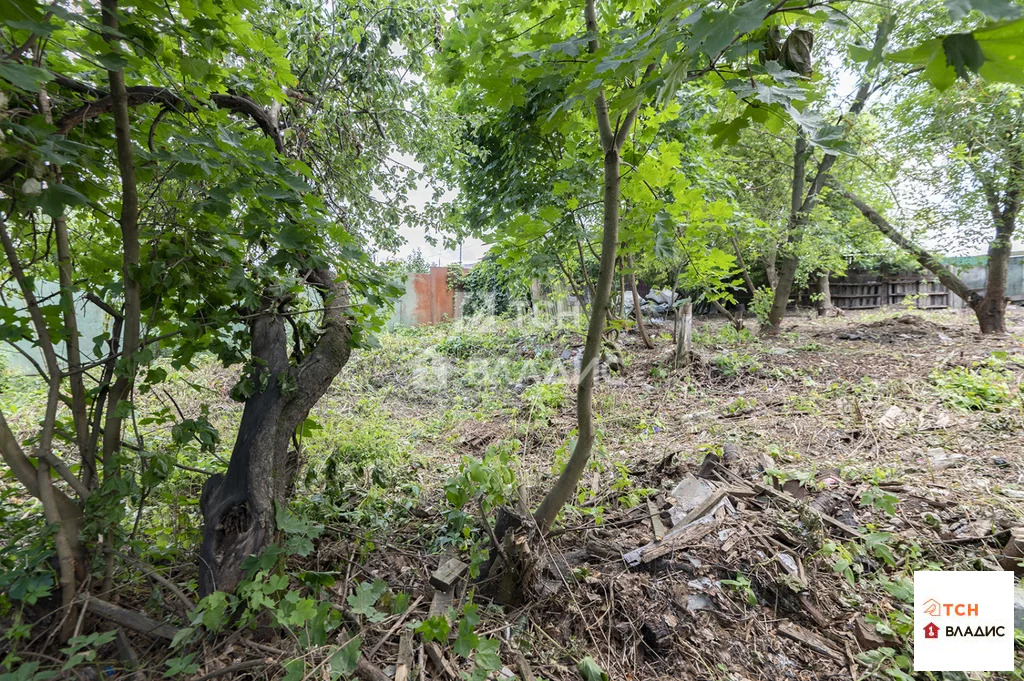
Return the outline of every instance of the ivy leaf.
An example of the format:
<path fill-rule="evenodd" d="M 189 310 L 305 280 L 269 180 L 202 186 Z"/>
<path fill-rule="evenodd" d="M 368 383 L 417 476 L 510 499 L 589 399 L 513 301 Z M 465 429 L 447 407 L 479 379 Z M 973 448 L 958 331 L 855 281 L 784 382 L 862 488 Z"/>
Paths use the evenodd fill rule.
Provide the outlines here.
<path fill-rule="evenodd" d="M 372 622 L 381 621 L 385 615 L 374 607 L 377 601 L 387 588 L 387 584 L 381 580 L 377 579 L 372 582 L 363 581 L 357 585 L 354 593 L 349 595 L 346 600 L 354 613 L 364 615 Z"/>
<path fill-rule="evenodd" d="M 353 673 L 357 666 L 360 654 L 361 642 L 361 637 L 357 636 L 348 641 L 344 646 L 337 648 L 330 658 L 331 679 L 336 679 L 340 677 L 347 677 Z"/>
<path fill-rule="evenodd" d="M 423 621 L 415 630 L 423 637 L 424 641 L 433 641 L 442 642 L 447 640 L 450 633 L 450 625 L 447 619 L 444 615 L 435 615 Z"/>
<path fill-rule="evenodd" d="M 592 657 L 587 656 L 578 662 L 577 668 L 585 681 L 610 681 L 610 677 L 597 663 Z"/>
<path fill-rule="evenodd" d="M 455 653 L 464 658 L 469 658 L 480 642 L 479 636 L 474 631 L 473 627 L 465 617 L 459 623 L 458 634 L 453 646 Z"/>
<path fill-rule="evenodd" d="M 490 638 L 486 638 L 479 641 L 477 649 L 477 653 L 474 659 L 475 666 L 491 671 L 499 670 L 503 666 L 502 661 L 498 653 L 500 642 L 498 639 Z"/>

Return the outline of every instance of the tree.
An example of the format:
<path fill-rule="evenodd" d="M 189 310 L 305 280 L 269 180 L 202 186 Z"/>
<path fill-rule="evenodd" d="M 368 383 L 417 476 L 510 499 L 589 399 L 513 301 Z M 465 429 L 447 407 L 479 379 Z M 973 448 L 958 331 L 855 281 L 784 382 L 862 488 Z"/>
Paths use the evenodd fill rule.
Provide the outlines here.
<path fill-rule="evenodd" d="M 169 367 L 187 367 L 199 353 L 211 353 L 227 364 L 246 365 L 233 393 L 245 406 L 228 469 L 207 481 L 201 498 L 206 527 L 200 562 L 200 590 L 232 589 L 241 576 L 241 562 L 275 540 L 275 507 L 285 503 L 300 453 L 295 434 L 354 348 L 363 346 L 393 291 L 367 255 L 369 245 L 394 242 L 383 218 L 405 210 L 390 200 L 392 192 L 402 193 L 415 178 L 388 166 L 387 155 L 397 148 L 408 153 L 429 153 L 432 145 L 415 143 L 416 117 L 394 103 L 416 95 L 402 73 L 420 64 L 433 19 L 399 3 L 364 16 L 357 6 L 324 8 L 224 2 L 206 7 L 200 20 L 192 3 L 136 3 L 127 11 L 113 0 L 86 9 L 13 0 L 3 10 L 2 40 L 14 48 L 3 56 L 0 184 L 5 205 L 0 227 L 6 272 L 20 293 L 0 307 L 5 342 L 32 341 L 43 354 L 37 369 L 49 385 L 45 418 L 28 440 L 18 436 L 0 413 L 0 455 L 29 493 L 39 499 L 54 533 L 64 605 L 71 610 L 77 588 L 99 557 L 107 587 L 113 578 L 113 555 L 125 539 L 126 506 L 139 507 L 175 463 L 175 451 L 151 451 L 139 427 L 132 402 L 167 379 Z M 214 448 L 219 438 L 206 418 L 162 417 L 178 445 L 193 441 Z M 109 316 L 109 332 L 82 343 L 78 320 L 85 304 Z M 40 295 L 42 281 L 56 282 L 57 298 Z M 378 196 L 352 191 L 354 186 L 377 186 Z M 291 64 L 278 33 L 291 37 Z M 405 49 L 392 50 L 392 42 L 416 36 Z M 342 30 L 322 35 L 325 23 Z"/>
<path fill-rule="evenodd" d="M 1011 249 L 1024 191 L 1024 137 L 1020 133 L 1024 120 L 1024 88 L 1010 85 L 975 83 L 958 83 L 941 92 L 920 88 L 903 98 L 895 113 L 900 125 L 899 143 L 894 150 L 898 158 L 915 158 L 914 166 L 906 169 L 915 186 L 928 186 L 932 191 L 957 200 L 921 205 L 920 201 L 913 202 L 922 220 L 939 222 L 944 228 L 956 223 L 969 243 L 988 233 L 988 275 L 984 293 L 954 289 L 976 314 L 982 333 L 1005 333 L 1006 280 Z"/>

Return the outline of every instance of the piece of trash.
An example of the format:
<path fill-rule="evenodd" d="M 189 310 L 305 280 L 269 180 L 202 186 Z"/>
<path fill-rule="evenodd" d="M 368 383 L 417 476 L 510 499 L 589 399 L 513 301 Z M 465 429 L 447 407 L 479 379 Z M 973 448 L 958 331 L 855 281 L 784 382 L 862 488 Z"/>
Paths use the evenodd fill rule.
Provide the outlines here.
<path fill-rule="evenodd" d="M 692 612 L 700 610 L 710 610 L 714 608 L 711 600 L 708 597 L 701 594 L 691 594 L 687 596 L 686 603 L 686 607 L 687 611 Z"/>
<path fill-rule="evenodd" d="M 703 479 L 698 478 L 691 474 L 686 474 L 669 494 L 675 504 L 674 508 L 682 511 L 683 517 L 712 495 L 715 489 L 714 485 Z M 675 524 L 675 516 L 672 520 Z"/>
<path fill-rule="evenodd" d="M 932 448 L 925 451 L 925 455 L 928 466 L 935 471 L 947 469 L 965 462 L 967 457 L 961 454 L 951 454 L 940 448 Z"/>
<path fill-rule="evenodd" d="M 897 406 L 891 405 L 879 420 L 879 425 L 886 430 L 894 430 L 899 424 L 903 416 L 903 410 Z"/>
<path fill-rule="evenodd" d="M 1010 489 L 1004 488 L 1001 493 L 1005 496 L 1016 499 L 1024 499 L 1024 491 L 1014 489 Z"/>

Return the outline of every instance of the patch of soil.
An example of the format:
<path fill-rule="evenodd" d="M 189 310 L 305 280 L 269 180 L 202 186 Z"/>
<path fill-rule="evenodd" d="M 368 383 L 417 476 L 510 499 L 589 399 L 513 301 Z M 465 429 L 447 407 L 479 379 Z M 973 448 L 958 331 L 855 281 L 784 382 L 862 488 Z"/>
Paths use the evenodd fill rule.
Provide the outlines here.
<path fill-rule="evenodd" d="M 859 324 L 846 328 L 817 332 L 816 337 L 840 340 L 869 341 L 881 343 L 898 343 L 910 340 L 918 340 L 931 337 L 938 338 L 941 334 L 948 337 L 949 327 L 911 314 L 905 314 L 898 317 L 884 319 L 872 322 Z"/>

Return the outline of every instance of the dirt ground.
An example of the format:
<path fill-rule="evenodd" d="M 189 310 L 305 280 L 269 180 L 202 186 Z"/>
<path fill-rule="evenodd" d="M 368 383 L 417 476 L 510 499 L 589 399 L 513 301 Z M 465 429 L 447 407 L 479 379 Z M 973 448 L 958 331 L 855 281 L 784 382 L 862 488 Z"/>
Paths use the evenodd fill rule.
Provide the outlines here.
<path fill-rule="evenodd" d="M 459 650 L 469 602 L 479 606 L 475 635 L 490 642 L 502 668 L 489 678 L 569 680 L 716 680 L 969 678 L 962 674 L 916 675 L 912 672 L 914 569 L 1014 570 L 1012 530 L 1024 526 L 1024 309 L 1012 307 L 1006 336 L 982 338 L 966 313 L 887 310 L 835 318 L 789 317 L 779 338 L 763 339 L 712 319 L 695 319 L 693 364 L 674 370 L 670 324 L 651 324 L 657 347 L 648 351 L 631 332 L 619 336 L 625 371 L 602 371 L 595 399 L 600 442 L 573 500 L 546 541 L 531 544 L 536 572 L 502 592 L 495 577 L 457 580 L 449 601 L 430 584 L 431 573 L 452 556 L 478 568 L 500 505 L 514 503 L 518 483 L 528 505 L 537 505 L 571 450 L 575 417 L 574 368 L 582 347 L 581 326 L 470 322 L 384 334 L 380 348 L 356 355 L 312 415 L 319 424 L 304 443 L 307 459 L 293 510 L 324 526 L 310 554 L 289 559 L 289 591 L 328 601 L 346 620 L 331 638 L 335 646 L 359 635 L 363 658 L 392 679 L 411 649 L 411 680 L 471 675 L 482 652 Z M 268 626 L 206 635 L 174 653 L 141 636 L 133 637 L 140 656 L 161 670 L 162 659 L 192 651 L 194 666 L 173 678 L 318 679 L 335 647 L 303 648 L 302 638 Z M 145 509 L 140 555 L 182 585 L 194 579 L 198 490 L 204 478 L 195 468 L 174 473 L 164 505 Z M 210 415 L 222 433 L 232 432 L 240 408 L 225 397 L 235 373 L 212 365 L 186 377 L 201 393 L 183 391 L 176 400 L 187 415 L 213 397 Z M 123 606 L 168 618 L 142 577 L 116 595 Z M 433 644 L 409 628 L 445 612 L 452 632 Z M 397 607 L 389 614 L 352 598 L 379 582 Z M 1023 657 L 1018 640 L 1017 672 L 987 677 L 1020 679 Z M 191 467 L 215 468 L 213 458 L 189 460 Z M 307 662 L 297 673 L 285 663 L 298 657 Z"/>
<path fill-rule="evenodd" d="M 543 572 L 520 604 L 483 610 L 486 629 L 500 637 L 507 674 L 552 679 L 579 679 L 578 662 L 589 655 L 613 679 L 842 679 L 911 678 L 913 569 L 997 569 L 1012 528 L 1024 526 L 1024 309 L 1013 308 L 1006 337 L 981 337 L 968 313 L 891 310 L 826 319 L 792 316 L 777 340 L 733 333 L 716 320 L 696 321 L 696 360 L 691 368 L 672 371 L 668 328 L 654 325 L 659 347 L 648 351 L 630 334 L 620 339 L 628 368 L 601 381 L 596 398 L 602 445 L 556 535 L 542 546 Z M 488 446 L 514 436 L 523 442 L 517 469 L 532 505 L 555 476 L 552 463 L 574 428 L 574 403 L 569 398 L 539 424 L 481 409 L 473 418 L 452 421 L 417 443 L 430 465 L 417 473 L 424 490 L 412 515 L 428 524 L 447 507 L 440 487 L 458 458 L 482 459 Z M 425 598 L 416 615 L 425 618 L 431 591 L 425 579 L 442 557 L 416 552 L 424 546 L 423 522 L 413 522 L 377 544 L 369 572 L 410 589 Z M 684 478 L 713 491 L 712 508 L 696 508 L 679 524 L 688 528 L 632 567 L 623 556 L 654 541 L 657 521 L 668 529 L 685 514 L 671 490 Z M 542 348 L 569 366 L 582 338 L 521 341 L 516 350 L 524 356 L 540 356 Z M 422 419 L 441 406 L 419 397 L 406 404 L 390 400 L 390 412 Z M 398 637 L 382 638 L 376 661 L 384 667 L 398 655 Z M 456 605 L 475 591 L 486 592 L 487 583 L 457 588 Z M 525 381 L 504 388 L 506 396 L 523 393 Z"/>

